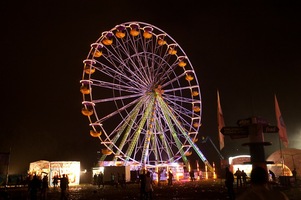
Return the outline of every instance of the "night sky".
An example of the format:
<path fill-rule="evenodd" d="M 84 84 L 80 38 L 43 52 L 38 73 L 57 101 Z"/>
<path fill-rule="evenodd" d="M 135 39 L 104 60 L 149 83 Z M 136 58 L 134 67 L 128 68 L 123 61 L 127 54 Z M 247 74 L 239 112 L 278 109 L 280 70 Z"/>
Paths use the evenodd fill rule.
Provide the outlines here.
<path fill-rule="evenodd" d="M 198 75 L 203 103 L 202 120 L 199 136 L 209 136 L 218 148 L 216 90 L 220 92 L 221 103 L 226 126 L 236 126 L 237 120 L 259 115 L 269 121 L 271 125 L 276 125 L 274 106 L 274 94 L 276 94 L 283 118 L 287 128 L 290 148 L 301 148 L 301 86 L 300 82 L 301 68 L 301 4 L 276 2 L 267 4 L 247 3 L 241 4 L 236 1 L 229 3 L 205 3 L 187 0 L 180 4 L 173 1 L 103 1 L 89 0 L 55 1 L 1 1 L 0 11 L 1 29 L 1 69 L 0 78 L 2 85 L 1 103 L 2 107 L 0 126 L 0 152 L 7 152 L 11 147 L 10 173 L 26 173 L 30 163 L 38 160 L 61 161 L 81 161 L 81 169 L 91 169 L 97 161 L 97 153 L 100 149 L 99 140 L 89 136 L 89 120 L 81 114 L 82 96 L 79 90 L 84 61 L 90 49 L 90 44 L 96 41 L 102 33 L 121 23 L 132 21 L 139 21 L 149 23 L 161 29 L 174 38 L 186 53 Z M 237 140 L 225 138 L 225 147 L 221 152 L 225 158 L 240 154 L 248 154 L 249 149 L 241 145 L 247 139 Z M 199 139 L 198 145 L 210 163 L 219 161 L 219 156 L 210 143 L 202 144 Z M 265 134 L 265 140 L 274 144 L 265 148 L 267 156 L 279 148 L 277 133 Z M 191 159 L 198 159 L 194 153 Z"/>

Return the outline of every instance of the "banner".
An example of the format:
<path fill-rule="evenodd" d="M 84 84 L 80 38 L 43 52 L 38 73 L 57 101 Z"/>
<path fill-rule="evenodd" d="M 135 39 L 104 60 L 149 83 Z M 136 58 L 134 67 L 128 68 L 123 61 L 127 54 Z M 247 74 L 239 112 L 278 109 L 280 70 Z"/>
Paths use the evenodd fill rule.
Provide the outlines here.
<path fill-rule="evenodd" d="M 221 151 L 224 147 L 224 136 L 221 132 L 221 130 L 225 125 L 223 115 L 222 109 L 220 103 L 219 91 L 217 89 L 217 113 L 218 129 L 219 135 L 220 149 Z"/>
<path fill-rule="evenodd" d="M 288 144 L 288 139 L 287 135 L 286 126 L 282 117 L 280 109 L 278 103 L 276 96 L 275 94 L 275 111 L 276 115 L 277 125 L 279 129 L 279 137 L 285 147 L 287 148 Z"/>

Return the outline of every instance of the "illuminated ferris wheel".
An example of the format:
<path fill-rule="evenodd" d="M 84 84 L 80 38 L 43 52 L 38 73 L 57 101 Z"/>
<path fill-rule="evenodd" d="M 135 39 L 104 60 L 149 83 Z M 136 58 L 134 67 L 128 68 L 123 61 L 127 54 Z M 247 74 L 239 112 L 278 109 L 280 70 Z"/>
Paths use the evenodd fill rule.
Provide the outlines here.
<path fill-rule="evenodd" d="M 83 106 L 82 113 L 88 117 L 91 129 L 90 135 L 100 139 L 102 154 L 101 160 L 123 161 L 125 165 L 130 162 L 139 164 L 143 167 L 150 167 L 182 161 L 187 164 L 187 156 L 191 155 L 193 148 L 205 164 L 210 165 L 205 157 L 195 144 L 201 122 L 202 104 L 199 85 L 196 74 L 186 54 L 175 40 L 162 30 L 150 24 L 139 22 L 128 22 L 116 26 L 110 30 L 103 32 L 96 42 L 92 44 L 87 57 L 83 62 L 84 66 L 80 89 L 83 96 Z"/>

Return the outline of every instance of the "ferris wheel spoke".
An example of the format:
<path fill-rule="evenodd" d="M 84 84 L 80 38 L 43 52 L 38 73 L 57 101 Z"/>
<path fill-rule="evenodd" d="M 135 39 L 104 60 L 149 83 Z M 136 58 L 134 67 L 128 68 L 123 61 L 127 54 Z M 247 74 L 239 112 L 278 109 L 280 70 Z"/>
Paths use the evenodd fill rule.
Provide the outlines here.
<path fill-rule="evenodd" d="M 121 90 L 125 92 L 137 93 L 139 92 L 140 94 L 141 90 L 141 89 L 138 88 L 125 85 L 123 85 L 120 83 L 118 84 L 104 81 L 100 81 L 92 79 L 91 79 L 93 83 L 91 84 L 94 86 L 98 87 L 105 88 L 113 90 Z"/>
<path fill-rule="evenodd" d="M 149 153 L 149 149 L 151 136 L 152 128 L 154 124 L 153 123 L 151 119 L 150 122 L 147 123 L 149 123 L 147 127 L 149 128 L 146 130 L 146 134 L 143 146 L 142 155 L 142 159 L 143 163 L 146 163 L 147 161 L 148 156 L 146 155 Z M 155 98 L 149 105 L 150 108 L 148 109 L 152 109 L 152 113 L 154 113 L 155 105 Z M 152 119 L 153 119 L 154 116 L 149 117 Z"/>
<path fill-rule="evenodd" d="M 115 79 L 119 81 L 125 85 L 135 85 L 135 87 L 139 88 L 143 87 L 143 82 L 133 71 L 129 69 L 126 71 L 124 71 L 120 70 L 120 66 L 115 66 L 111 63 L 114 68 L 108 66 L 104 64 L 102 64 L 102 66 L 98 68 L 101 72 L 114 80 Z M 141 82 L 136 82 L 135 79 L 139 79 L 140 81 Z M 122 64 L 121 66 L 126 66 L 126 64 Z"/>
<path fill-rule="evenodd" d="M 172 121 L 174 121 L 176 125 L 179 129 L 185 138 L 189 143 L 191 147 L 193 147 L 196 152 L 200 157 L 204 163 L 208 166 L 210 171 L 212 171 L 212 167 L 208 162 L 206 158 L 194 143 L 191 139 L 188 134 L 179 123 L 175 116 L 170 112 L 170 109 L 166 109 L 166 110 L 169 114 L 170 117 L 175 119 Z M 165 102 L 161 101 L 160 100 L 161 105 L 162 105 L 167 108 L 169 107 L 163 103 Z"/>
<path fill-rule="evenodd" d="M 160 67 L 166 68 L 165 71 L 164 70 L 161 74 L 160 72 L 160 77 L 165 78 L 165 77 L 169 77 L 170 74 L 174 73 L 174 69 L 178 66 L 174 63 L 170 64 L 165 64 L 162 66 Z"/>
<path fill-rule="evenodd" d="M 185 97 L 176 95 L 170 95 L 165 92 L 164 95 L 164 99 L 166 99 L 171 102 L 175 102 L 186 103 L 191 104 L 195 103 L 199 103 L 201 101 L 190 98 Z"/>
<path fill-rule="evenodd" d="M 137 50 L 138 46 L 136 44 L 138 40 L 135 40 L 127 31 L 126 38 L 127 36 L 127 41 L 129 41 L 128 45 L 126 48 L 124 47 L 123 49 L 127 49 L 129 52 L 134 51 L 133 55 L 128 54 L 130 53 L 125 52 L 123 53 L 127 54 L 128 60 L 128 64 L 134 68 L 134 70 L 129 68 L 127 69 L 130 71 L 135 71 L 137 74 L 137 78 L 142 78 L 146 80 L 141 82 L 147 82 L 149 81 L 148 78 L 149 77 L 147 73 L 143 70 L 140 69 L 145 69 L 144 67 L 146 64 L 148 60 L 147 60 L 143 63 L 141 59 L 141 57 L 143 57 L 147 51 L 145 50 L 141 51 L 143 52 L 138 52 Z M 143 41 L 139 38 L 140 42 L 145 42 Z M 122 44 L 121 46 L 123 46 Z M 128 66 L 127 64 L 126 66 Z"/>
<path fill-rule="evenodd" d="M 165 82 L 165 83 L 162 84 L 162 87 L 167 87 L 167 85 L 169 85 L 176 81 L 178 81 L 183 77 L 187 75 L 185 73 L 181 73 L 183 74 L 180 74 L 176 77 L 170 80 Z"/>
<path fill-rule="evenodd" d="M 131 71 L 136 75 L 140 75 L 139 76 L 140 81 L 146 85 L 146 84 L 150 82 L 149 77 L 149 76 L 146 71 L 147 66 L 148 68 L 148 64 L 147 60 L 148 61 L 147 59 L 145 62 L 142 62 L 142 60 L 143 54 L 140 54 L 132 58 L 133 62 L 132 64 L 134 68 L 135 69 Z M 137 66 L 141 66 L 140 68 Z"/>
<path fill-rule="evenodd" d="M 127 73 L 131 73 L 134 78 L 137 79 L 141 79 L 139 78 L 144 76 L 139 76 L 134 73 L 132 73 L 132 70 L 127 66 L 130 66 L 135 65 L 133 62 L 129 65 L 129 63 L 125 63 L 125 61 L 130 59 L 131 61 L 131 56 L 127 54 L 124 54 L 127 56 L 125 56 L 118 51 L 114 50 L 117 48 L 112 48 L 110 45 L 109 47 L 105 46 L 103 49 L 107 51 L 103 51 L 102 56 L 102 58 L 107 62 L 96 61 L 96 62 L 99 66 L 97 67 L 99 70 L 104 72 L 105 70 L 108 71 L 106 74 L 112 76 L 113 79 L 113 76 L 110 72 L 110 71 L 114 73 L 113 74 L 118 74 L 121 76 L 123 76 L 123 78 L 128 79 Z M 125 71 L 122 69 L 127 69 L 127 71 Z M 107 66 L 112 66 L 110 67 Z"/>
<path fill-rule="evenodd" d="M 151 111 L 152 106 L 148 106 L 145 110 L 145 112 L 144 112 L 141 120 L 138 126 L 136 131 L 135 131 L 133 139 L 131 144 L 130 144 L 126 154 L 129 155 L 131 155 L 133 151 L 134 147 L 136 144 L 140 134 L 142 130 L 144 125 L 145 125 L 147 118 L 149 115 Z M 154 97 L 150 99 L 148 104 L 152 105 L 154 101 Z M 146 163 L 142 163 L 143 165 Z M 143 159 L 144 158 L 140 159 L 143 160 Z"/>
<path fill-rule="evenodd" d="M 126 110 L 127 108 L 132 106 L 132 105 L 136 103 L 141 99 L 137 99 L 133 101 L 124 106 L 113 112 L 112 112 L 109 114 L 103 117 L 96 122 L 97 123 L 101 123 L 107 119 L 110 118 L 115 115 L 121 112 L 122 111 Z"/>
<path fill-rule="evenodd" d="M 137 104 L 135 107 L 124 120 L 120 122 L 112 132 L 111 134 L 105 136 L 107 137 L 106 141 L 110 141 L 109 144 L 111 145 L 107 146 L 107 147 L 112 150 L 114 146 L 117 150 L 115 155 L 114 160 L 116 160 L 119 158 L 121 153 L 123 157 L 128 157 L 128 155 L 124 154 L 121 150 L 123 147 L 125 143 L 135 122 L 141 108 L 142 105 L 143 107 L 143 99 L 141 99 L 141 101 L 137 103 Z M 118 147 L 114 145 L 120 137 L 121 137 L 122 133 L 125 129 L 127 129 L 124 135 L 123 136 L 121 141 Z M 111 136 L 113 138 L 112 141 L 110 140 Z M 102 157 L 102 160 L 106 159 L 104 158 L 106 157 Z"/>
<path fill-rule="evenodd" d="M 179 104 L 175 101 L 169 100 L 171 99 L 167 99 L 163 98 L 167 101 L 165 102 L 169 102 L 171 107 L 176 111 L 178 112 L 178 114 L 182 113 L 188 116 L 194 116 L 198 114 L 190 109 L 188 109 L 180 104 Z M 188 105 L 189 103 L 191 108 L 193 105 L 193 103 L 188 102 Z"/>
<path fill-rule="evenodd" d="M 160 118 L 163 120 L 158 121 L 158 127 L 157 125 L 159 132 L 159 138 L 157 143 L 159 144 L 160 142 L 159 148 L 159 150 L 160 154 L 158 155 L 161 155 L 163 151 L 164 151 L 169 159 L 168 160 L 173 157 L 172 148 L 172 147 L 168 145 L 171 144 L 172 146 L 172 143 L 169 143 L 167 137 L 166 133 L 165 135 L 164 133 L 167 131 L 159 128 L 160 127 L 165 127 L 165 125 L 163 125 L 161 121 L 164 121 L 162 117 Z M 160 148 L 160 147 L 164 147 L 162 148 Z"/>
<path fill-rule="evenodd" d="M 197 85 L 190 85 L 192 86 L 181 87 L 169 89 L 166 89 L 164 90 L 165 94 L 167 93 L 179 91 L 188 90 L 189 89 L 190 90 L 194 89 L 198 90 L 199 88 L 199 86 Z"/>
<path fill-rule="evenodd" d="M 101 99 L 93 100 L 93 103 L 96 103 L 94 104 L 99 103 L 110 102 L 115 101 L 128 99 L 132 99 L 136 97 L 140 97 L 143 95 L 141 94 L 137 94 L 133 95 L 126 95 L 118 97 L 107 98 Z"/>
<path fill-rule="evenodd" d="M 120 123 L 121 127 L 117 134 L 116 139 L 118 139 L 121 135 L 124 130 L 126 130 L 125 131 L 119 145 L 120 150 L 121 148 L 122 150 L 126 142 L 128 137 L 129 137 L 131 130 L 132 130 L 138 116 L 140 109 L 141 111 L 141 106 L 143 106 L 142 101 L 140 101 L 135 107 L 124 121 L 124 124 L 123 121 Z M 120 153 L 119 151 L 117 155 L 121 154 Z M 115 141 L 116 143 L 116 140 Z"/>
<path fill-rule="evenodd" d="M 170 114 L 165 111 L 165 108 L 162 107 L 164 116 L 164 121 L 165 119 L 166 123 L 168 126 L 171 133 L 171 135 L 176 144 L 176 146 L 180 153 L 185 164 L 188 162 L 188 161 L 185 155 L 184 156 L 184 152 L 182 148 L 182 144 L 178 137 L 177 138 L 177 133 L 174 128 L 173 124 L 169 115 Z M 173 162 L 173 159 L 174 158 L 171 158 L 172 160 L 169 161 Z M 162 106 L 160 101 L 159 99 L 160 105 L 161 106 Z"/>

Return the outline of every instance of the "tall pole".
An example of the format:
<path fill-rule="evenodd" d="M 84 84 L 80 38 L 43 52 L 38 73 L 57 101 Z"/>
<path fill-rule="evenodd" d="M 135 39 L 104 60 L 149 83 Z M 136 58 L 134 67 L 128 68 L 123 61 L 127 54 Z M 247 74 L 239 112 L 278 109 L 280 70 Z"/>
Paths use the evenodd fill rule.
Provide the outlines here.
<path fill-rule="evenodd" d="M 279 141 L 280 151 L 280 157 L 282 165 L 282 175 L 284 176 L 285 175 L 284 172 L 284 159 L 283 155 L 281 142 L 280 137 L 278 137 Z"/>
<path fill-rule="evenodd" d="M 6 185 L 5 183 L 6 187 L 8 184 L 9 170 L 10 161 L 11 147 L 10 148 L 8 156 L 8 161 L 6 173 Z"/>

